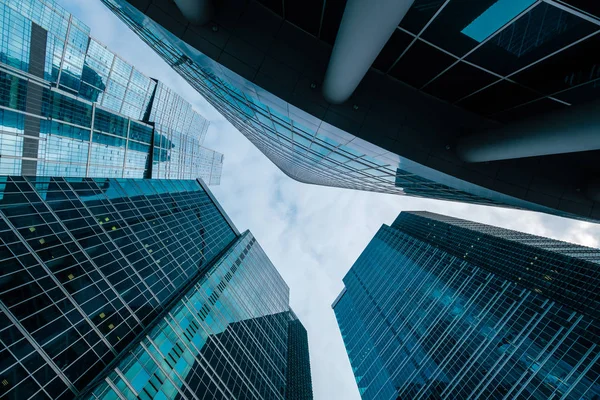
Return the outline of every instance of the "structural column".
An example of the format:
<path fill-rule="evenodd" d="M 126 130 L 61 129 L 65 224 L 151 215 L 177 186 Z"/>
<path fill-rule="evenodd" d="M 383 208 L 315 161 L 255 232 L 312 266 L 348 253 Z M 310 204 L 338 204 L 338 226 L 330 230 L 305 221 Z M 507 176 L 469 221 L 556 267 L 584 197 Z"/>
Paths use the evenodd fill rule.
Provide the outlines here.
<path fill-rule="evenodd" d="M 457 152 L 462 159 L 467 162 L 482 162 L 567 153 L 596 150 L 600 150 L 600 102 L 594 102 L 581 106 L 573 106 L 561 112 L 552 114 L 546 114 L 513 124 L 508 124 L 501 128 L 466 137 L 460 140 L 457 146 Z"/>
<path fill-rule="evenodd" d="M 323 94 L 327 101 L 336 104 L 342 103 L 350 97 L 369 69 L 374 61 L 397 27 L 415 0 L 348 0 L 338 32 L 326 74 L 323 86 Z"/>

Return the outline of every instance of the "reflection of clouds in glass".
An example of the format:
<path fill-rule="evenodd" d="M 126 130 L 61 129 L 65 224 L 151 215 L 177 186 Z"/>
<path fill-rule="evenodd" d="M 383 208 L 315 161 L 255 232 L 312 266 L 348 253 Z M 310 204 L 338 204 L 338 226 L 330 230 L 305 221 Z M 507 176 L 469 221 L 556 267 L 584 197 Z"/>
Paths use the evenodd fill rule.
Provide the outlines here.
<path fill-rule="evenodd" d="M 529 255 L 537 254 L 540 270 L 552 269 L 563 262 L 582 266 L 588 256 L 558 261 L 565 248 L 576 249 L 575 245 L 430 213 L 414 212 L 400 214 L 391 227 L 383 225 L 343 279 L 345 289 L 333 307 L 362 397 L 372 399 L 394 397 L 427 398 L 435 393 L 442 397 L 455 398 L 480 397 L 482 393 L 497 393 L 517 398 L 522 390 L 544 399 L 551 393 L 581 395 L 588 392 L 600 395 L 600 387 L 581 368 L 574 374 L 577 365 L 591 368 L 600 357 L 586 330 L 592 321 L 589 307 L 579 312 L 572 310 L 555 294 L 550 298 L 543 297 L 533 289 L 535 277 L 529 277 L 519 263 L 529 265 Z M 514 269 L 522 270 L 523 280 L 503 276 Z M 469 248 L 469 261 L 464 260 L 464 247 Z M 552 386 L 540 389 L 539 379 Z M 504 272 L 494 270 L 496 260 Z M 596 270 L 591 263 L 584 267 Z"/>
<path fill-rule="evenodd" d="M 24 134 L 16 129 L 25 115 L 3 110 L 0 134 L 0 153 L 5 157 L 13 156 L 18 159 L 1 160 L 1 172 L 15 174 L 21 173 L 22 157 L 34 158 L 27 169 L 27 173 L 66 176 L 148 177 L 182 179 L 193 179 L 200 177 L 210 184 L 219 184 L 222 165 L 222 155 L 202 147 L 209 122 L 193 110 L 190 104 L 173 91 L 139 72 L 96 40 L 88 38 L 89 28 L 57 6 L 25 0 L 20 8 L 18 1 L 0 5 L 0 17 L 15 23 L 0 29 L 0 61 L 29 72 L 30 43 L 32 34 L 30 19 L 48 32 L 39 30 L 34 49 L 45 55 L 44 70 L 39 75 L 55 85 L 59 80 L 58 89 L 49 89 L 49 85 L 10 73 L 0 72 L 0 105 L 41 117 L 39 133 L 35 127 L 37 120 L 28 121 L 33 130 L 26 135 L 40 137 L 37 147 L 28 144 L 23 150 L 23 139 L 10 134 Z M 32 99 L 37 90 L 42 93 L 41 99 Z M 41 110 L 31 108 L 30 104 L 41 104 Z M 32 13 L 32 6 L 40 11 Z"/>

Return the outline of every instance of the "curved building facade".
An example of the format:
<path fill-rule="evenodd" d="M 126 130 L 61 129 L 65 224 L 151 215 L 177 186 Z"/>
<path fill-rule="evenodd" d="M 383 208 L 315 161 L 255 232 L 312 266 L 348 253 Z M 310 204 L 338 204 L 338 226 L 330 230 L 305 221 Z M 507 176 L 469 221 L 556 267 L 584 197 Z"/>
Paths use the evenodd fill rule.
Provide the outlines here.
<path fill-rule="evenodd" d="M 339 105 L 328 102 L 328 76 L 336 76 L 330 52 L 353 35 L 340 37 L 340 32 L 349 32 L 344 1 L 255 1 L 229 0 L 217 2 L 209 23 L 199 26 L 184 4 L 197 2 L 155 0 L 102 0 L 105 4 L 135 31 L 218 110 L 291 178 L 307 183 L 525 209 L 596 222 L 600 216 L 596 187 L 598 145 L 586 126 L 595 126 L 594 112 L 585 112 L 585 104 L 597 99 L 597 61 L 592 50 L 600 35 L 598 10 L 584 2 L 530 1 L 508 2 L 487 0 L 467 9 L 459 0 L 413 1 L 400 19 L 352 95 Z M 508 138 L 504 130 L 534 132 L 526 144 Z M 355 48 L 366 53 L 373 37 L 357 37 Z M 535 121 L 550 116 L 557 120 L 543 127 Z M 491 155 L 485 144 L 501 151 Z"/>

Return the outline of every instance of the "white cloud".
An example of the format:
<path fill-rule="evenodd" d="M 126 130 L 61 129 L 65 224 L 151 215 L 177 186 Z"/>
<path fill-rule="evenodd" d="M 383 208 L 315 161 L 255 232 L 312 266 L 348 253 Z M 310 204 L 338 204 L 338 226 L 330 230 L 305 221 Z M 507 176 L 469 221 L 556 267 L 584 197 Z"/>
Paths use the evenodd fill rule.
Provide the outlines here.
<path fill-rule="evenodd" d="M 309 337 L 315 399 L 358 399 L 359 395 L 332 310 L 331 304 L 343 287 L 342 278 L 382 224 L 390 224 L 401 210 L 426 210 L 504 227 L 530 233 L 597 247 L 600 234 L 600 226 L 535 213 L 356 191 L 302 184 L 288 178 L 280 171 L 240 133 L 226 121 L 123 24 L 97 1 L 61 0 L 62 4 L 91 27 L 92 35 L 148 75 L 161 80 L 193 104 L 198 111 L 212 121 L 206 145 L 226 155 L 220 187 L 211 187 L 220 203 L 240 230 L 250 229 L 291 288 L 291 304 L 308 330 Z"/>

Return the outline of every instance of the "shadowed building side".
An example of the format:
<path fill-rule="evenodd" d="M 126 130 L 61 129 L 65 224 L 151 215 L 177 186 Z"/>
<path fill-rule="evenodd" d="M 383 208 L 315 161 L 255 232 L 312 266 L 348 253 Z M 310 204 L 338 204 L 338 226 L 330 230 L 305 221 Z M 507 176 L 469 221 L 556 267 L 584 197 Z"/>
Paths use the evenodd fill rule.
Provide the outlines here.
<path fill-rule="evenodd" d="M 286 400 L 313 400 L 312 389 L 312 383 L 307 331 L 294 314 L 293 320 L 289 322 L 288 329 L 288 338 L 287 343 L 288 351 L 287 360 L 288 358 L 287 375 Z"/>

